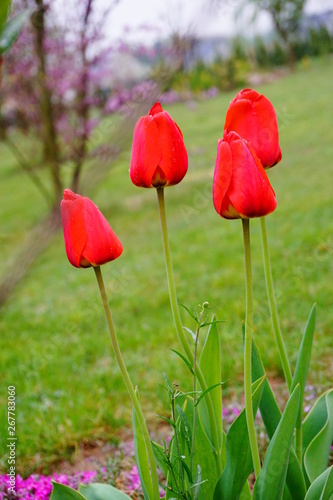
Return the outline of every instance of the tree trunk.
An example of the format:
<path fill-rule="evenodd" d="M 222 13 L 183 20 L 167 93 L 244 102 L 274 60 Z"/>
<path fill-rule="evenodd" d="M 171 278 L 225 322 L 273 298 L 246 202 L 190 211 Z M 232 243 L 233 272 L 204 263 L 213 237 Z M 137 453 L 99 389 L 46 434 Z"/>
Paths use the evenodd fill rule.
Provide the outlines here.
<path fill-rule="evenodd" d="M 45 31 L 45 6 L 42 0 L 35 0 L 36 4 L 38 8 L 32 17 L 32 23 L 36 33 L 35 49 L 39 63 L 37 79 L 40 87 L 40 107 L 41 119 L 43 127 L 43 138 L 44 160 L 50 166 L 54 192 L 54 203 L 58 204 L 62 196 L 63 187 L 61 180 L 60 171 L 59 150 L 58 146 L 54 115 L 54 110 L 52 104 L 52 94 L 47 81 L 47 75 L 45 53 L 44 49 Z"/>
<path fill-rule="evenodd" d="M 296 59 L 293 45 L 291 40 L 290 33 L 284 29 L 279 20 L 278 17 L 274 11 L 271 11 L 271 13 L 275 27 L 275 28 L 277 32 L 284 42 L 287 48 L 288 54 L 288 63 L 291 70 L 293 71 L 295 68 Z"/>

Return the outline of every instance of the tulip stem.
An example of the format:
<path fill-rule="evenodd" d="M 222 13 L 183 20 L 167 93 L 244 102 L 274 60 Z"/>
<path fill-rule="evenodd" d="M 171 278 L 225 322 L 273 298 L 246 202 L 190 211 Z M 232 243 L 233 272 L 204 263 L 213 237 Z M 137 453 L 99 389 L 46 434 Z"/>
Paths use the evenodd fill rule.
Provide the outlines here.
<path fill-rule="evenodd" d="M 128 392 L 135 410 L 145 442 L 150 468 L 150 469 L 154 499 L 160 499 L 158 480 L 155 461 L 150 439 L 145 419 L 140 405 L 123 359 L 120 349 L 112 318 L 111 311 L 107 297 L 106 291 L 100 268 L 99 266 L 93 268 L 94 269 L 97 280 L 104 309 L 107 323 L 115 356 L 119 367 Z"/>
<path fill-rule="evenodd" d="M 184 351 L 193 368 L 194 365 L 194 357 L 185 335 L 180 315 L 174 278 L 172 262 L 168 234 L 164 198 L 164 188 L 157 188 L 157 192 L 160 220 L 165 260 L 169 293 L 171 307 L 175 328 Z M 216 419 L 212 402 L 211 395 L 208 393 L 205 397 L 209 418 L 213 449 L 216 460 L 218 472 L 222 473 L 222 460 L 221 455 L 222 445 L 219 441 L 217 429 L 217 424 L 222 426 L 222 422 L 216 422 Z M 198 363 L 195 367 L 195 372 L 201 387 L 201 391 L 205 391 L 208 387 L 206 381 Z"/>
<path fill-rule="evenodd" d="M 280 326 L 273 281 L 269 249 L 267 230 L 265 217 L 261 217 L 260 220 L 261 225 L 262 243 L 263 252 L 264 268 L 267 292 L 270 311 L 273 329 L 276 342 L 285 378 L 289 391 L 292 383 L 292 374 L 285 347 Z"/>
<path fill-rule="evenodd" d="M 253 293 L 252 272 L 251 255 L 250 238 L 249 219 L 242 219 L 244 245 L 245 267 L 246 289 L 246 309 L 245 332 L 244 359 L 244 384 L 245 406 L 246 417 L 251 451 L 254 468 L 255 476 L 257 478 L 261 469 L 260 459 L 254 423 L 251 383 L 252 343 L 253 319 Z"/>

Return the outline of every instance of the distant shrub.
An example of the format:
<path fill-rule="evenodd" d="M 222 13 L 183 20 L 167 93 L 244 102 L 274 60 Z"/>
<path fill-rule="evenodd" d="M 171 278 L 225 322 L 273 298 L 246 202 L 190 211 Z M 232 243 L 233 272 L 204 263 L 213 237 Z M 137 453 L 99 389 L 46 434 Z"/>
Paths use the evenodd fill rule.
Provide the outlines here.
<path fill-rule="evenodd" d="M 304 57 L 324 55 L 333 52 L 333 36 L 324 25 L 317 29 L 311 28 L 307 34 L 297 38 L 292 42 L 293 52 L 296 61 L 301 61 Z M 260 67 L 265 68 L 284 65 L 288 63 L 288 56 L 287 51 L 283 44 L 276 39 L 272 42 L 265 42 L 262 38 L 256 37 L 253 47 L 254 56 L 256 64 Z M 248 58 L 250 57 L 248 53 Z"/>
<path fill-rule="evenodd" d="M 311 29 L 309 33 L 309 44 L 312 51 L 312 55 L 321 55 L 333 52 L 333 37 L 324 25 L 317 30 Z"/>

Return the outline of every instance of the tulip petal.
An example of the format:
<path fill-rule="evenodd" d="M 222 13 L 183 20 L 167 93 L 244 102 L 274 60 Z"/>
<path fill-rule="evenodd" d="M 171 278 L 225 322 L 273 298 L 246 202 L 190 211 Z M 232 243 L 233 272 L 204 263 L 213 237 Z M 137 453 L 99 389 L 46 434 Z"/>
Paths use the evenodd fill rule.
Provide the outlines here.
<path fill-rule="evenodd" d="M 213 199 L 215 208 L 222 217 L 229 219 L 258 217 L 269 214 L 276 208 L 276 198 L 265 171 L 253 148 L 235 132 L 225 133 L 223 139 L 218 142 L 218 150 L 213 182 Z"/>
<path fill-rule="evenodd" d="M 90 199 L 85 197 L 84 199 L 83 216 L 85 227 L 88 228 L 86 243 L 82 253 L 82 257 L 91 264 L 95 266 L 100 265 L 115 259 L 122 253 L 123 248 L 119 240 L 111 228 L 109 224 L 103 215 L 96 206 Z"/>
<path fill-rule="evenodd" d="M 277 119 L 274 108 L 270 101 L 263 95 L 251 89 L 244 89 L 232 100 L 227 112 L 225 124 L 225 130 L 229 132 L 234 131 L 237 133 L 251 144 L 264 167 L 268 168 L 274 165 L 280 161 L 282 157 L 279 142 Z"/>
<path fill-rule="evenodd" d="M 83 197 L 75 200 L 66 198 L 61 202 L 61 213 L 63 226 L 65 245 L 66 252 L 68 259 L 73 266 L 77 267 L 81 267 L 80 264 L 81 257 L 87 238 L 83 214 Z"/>
<path fill-rule="evenodd" d="M 155 171 L 161 160 L 161 152 L 159 134 L 156 124 L 151 116 L 145 116 L 140 118 L 135 127 L 134 132 L 131 158 L 130 169 L 130 178 L 135 185 L 142 187 L 152 187 L 151 182 Z"/>
<path fill-rule="evenodd" d="M 88 198 L 74 193 L 67 188 L 64 193 L 64 198 L 61 203 L 61 212 L 65 243 L 66 253 L 71 264 L 76 267 L 86 267 L 97 266 L 113 260 L 120 256 L 123 249 L 122 245 L 105 218 L 94 203 Z"/>
<path fill-rule="evenodd" d="M 165 110 L 163 113 L 159 113 L 154 116 L 155 121 L 158 131 L 161 150 L 161 159 L 159 163 L 159 166 L 168 180 L 168 185 L 176 184 L 180 182 L 186 173 L 188 164 L 188 159 L 186 150 L 184 144 L 182 134 L 180 130 L 171 117 Z"/>
<path fill-rule="evenodd" d="M 242 218 L 260 217 L 268 214 L 275 210 L 276 206 L 276 199 L 275 194 L 271 186 L 264 169 L 254 150 L 243 140 L 231 142 L 231 147 L 233 166 L 233 174 L 228 193 L 230 201 L 232 205 Z"/>
<path fill-rule="evenodd" d="M 140 118 L 135 127 L 133 141 L 130 168 L 130 178 L 135 185 L 148 188 L 153 187 L 162 187 L 179 183 L 187 172 L 188 162 L 187 154 L 182 134 L 177 124 L 175 123 L 167 112 L 163 110 L 158 101 L 151 109 L 149 115 Z"/>
<path fill-rule="evenodd" d="M 232 158 L 230 146 L 227 142 L 220 139 L 218 143 L 217 157 L 215 166 L 213 182 L 213 201 L 216 211 L 221 215 L 226 216 L 227 208 L 229 204 L 225 197 L 230 184 L 232 175 Z"/>

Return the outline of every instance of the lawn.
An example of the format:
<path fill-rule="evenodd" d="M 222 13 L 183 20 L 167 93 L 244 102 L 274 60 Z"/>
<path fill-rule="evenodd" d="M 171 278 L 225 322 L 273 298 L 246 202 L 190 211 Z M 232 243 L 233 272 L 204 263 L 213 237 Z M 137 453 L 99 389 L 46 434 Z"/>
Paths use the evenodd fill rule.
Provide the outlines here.
<path fill-rule="evenodd" d="M 113 356 L 93 271 L 71 268 L 65 255 L 63 237 L 59 234 L 0 313 L 0 405 L 1 455 L 5 466 L 7 426 L 6 412 L 7 386 L 16 386 L 16 413 L 18 471 L 26 475 L 35 470 L 47 471 L 51 463 L 63 458 L 69 458 L 82 441 L 117 439 L 123 425 L 130 425 L 131 411 L 128 397 Z M 332 196 L 333 162 L 332 100 L 333 58 L 313 60 L 308 68 L 300 68 L 288 76 L 257 88 L 271 100 L 277 110 L 283 161 L 268 173 L 278 199 L 278 208 L 267 220 L 278 306 L 287 349 L 293 368 L 307 316 L 313 303 L 318 302 L 317 324 L 309 380 L 320 388 L 328 387 L 332 379 L 333 317 L 333 203 Z M 165 107 L 182 129 L 189 156 L 189 172 L 180 185 L 166 189 L 166 204 L 171 245 L 179 301 L 192 310 L 200 303 L 209 301 L 211 313 L 224 322 L 219 325 L 225 397 L 240 393 L 242 382 L 242 321 L 244 317 L 244 285 L 241 222 L 222 220 L 214 210 L 211 198 L 212 177 L 215 161 L 217 140 L 221 137 L 226 109 L 235 91 L 213 99 Z M 158 420 L 154 413 L 168 413 L 168 404 L 162 387 L 164 371 L 184 389 L 189 387 L 190 379 L 180 360 L 169 348 L 180 349 L 173 326 L 167 290 L 155 190 L 141 190 L 131 184 L 128 174 L 130 155 L 130 146 L 112 167 L 106 180 L 91 196 L 108 219 L 124 246 L 123 255 L 116 261 L 105 266 L 103 270 L 121 348 L 133 382 L 138 385 L 144 410 L 151 425 Z M 45 211 L 44 202 L 34 187 L 18 169 L 10 153 L 0 143 L 1 165 L 0 203 L 1 273 L 6 270 L 6 260 Z M 252 220 L 252 229 L 255 308 L 254 333 L 267 368 L 274 378 L 281 376 L 281 369 L 271 330 L 263 275 L 259 221 Z M 190 317 L 183 311 L 184 325 L 192 326 Z"/>

